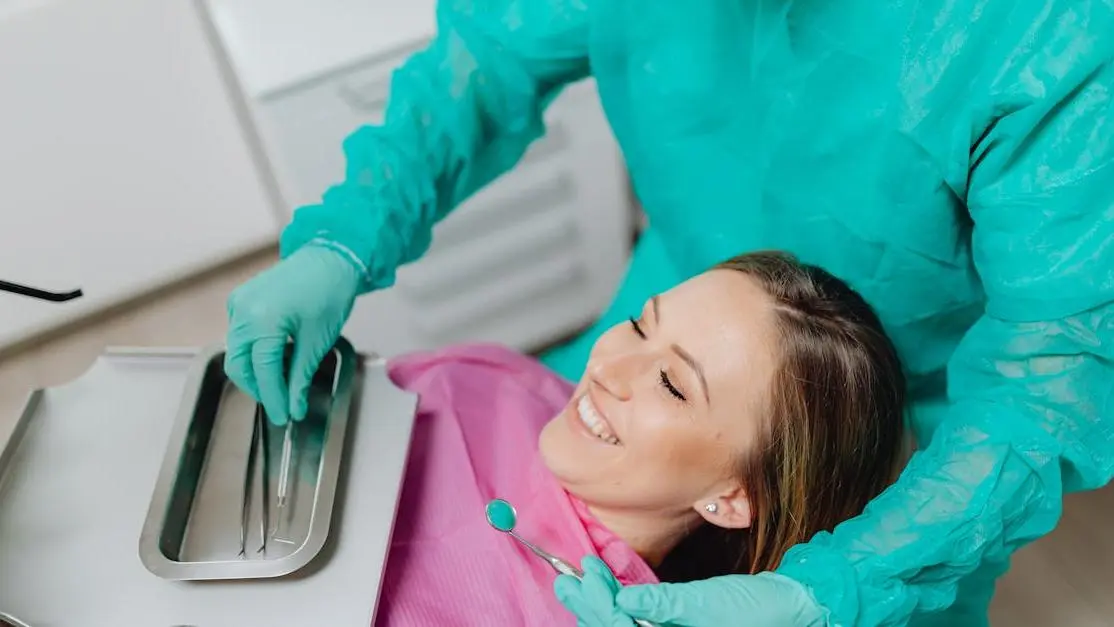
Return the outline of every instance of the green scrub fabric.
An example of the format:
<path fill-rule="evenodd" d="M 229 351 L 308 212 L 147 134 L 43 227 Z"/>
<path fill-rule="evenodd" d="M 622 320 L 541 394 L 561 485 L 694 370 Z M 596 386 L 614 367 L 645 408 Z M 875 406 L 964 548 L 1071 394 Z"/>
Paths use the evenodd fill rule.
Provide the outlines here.
<path fill-rule="evenodd" d="M 315 241 L 349 252 L 363 273 L 363 292 L 392 285 L 397 267 L 418 258 L 430 244 L 432 226 L 471 194 L 515 165 L 529 144 L 544 133 L 543 111 L 568 83 L 593 77 L 649 222 L 615 300 L 585 334 L 545 355 L 546 362 L 570 379 L 579 377 L 595 337 L 640 309 L 645 299 L 731 255 L 755 249 L 785 249 L 846 279 L 874 305 L 902 355 L 916 400 L 909 411 L 921 446 L 896 485 L 874 501 L 863 515 L 790 551 L 778 571 L 806 585 L 837 625 L 984 624 L 994 579 L 1007 569 L 1011 553 L 1056 526 L 1065 492 L 1099 487 L 1111 480 L 1114 458 L 1114 11 L 1111 0 L 871 0 L 646 2 L 631 0 L 443 0 L 437 10 L 438 36 L 394 73 L 385 122 L 356 130 L 343 144 L 348 169 L 317 205 L 300 208 L 281 238 L 283 256 Z"/>

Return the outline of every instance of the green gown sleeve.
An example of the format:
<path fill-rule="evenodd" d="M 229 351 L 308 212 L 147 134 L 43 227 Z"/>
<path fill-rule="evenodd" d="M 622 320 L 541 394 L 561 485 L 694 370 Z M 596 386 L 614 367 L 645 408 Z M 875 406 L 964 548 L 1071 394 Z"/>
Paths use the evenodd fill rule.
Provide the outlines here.
<path fill-rule="evenodd" d="M 564 85 L 589 76 L 587 21 L 583 0 L 441 0 L 437 10 L 438 34 L 424 50 L 413 55 L 393 74 L 385 120 L 381 125 L 360 127 L 342 144 L 347 163 L 343 181 L 329 188 L 319 204 L 299 208 L 280 238 L 280 254 L 284 258 L 307 243 L 326 245 L 340 251 L 364 271 L 363 292 L 393 285 L 397 267 L 420 257 L 430 245 L 432 226 L 462 201 L 516 164 L 532 141 L 544 134 L 543 111 Z"/>
<path fill-rule="evenodd" d="M 913 613 L 938 611 L 953 605 L 963 579 L 988 563 L 1005 564 L 1016 549 L 1054 529 L 1060 517 L 1064 492 L 1098 487 L 1110 482 L 1114 468 L 1114 71 L 1110 45 L 1078 39 L 1046 42 L 1049 53 L 1034 56 L 1016 75 L 1031 104 L 1013 107 L 1005 94 L 985 135 L 975 137 L 967 200 L 973 222 L 972 253 L 988 299 L 985 313 L 965 336 L 948 365 L 948 409 L 928 446 L 916 454 L 896 484 L 869 505 L 863 515 L 790 550 L 778 571 L 808 585 L 836 625 L 905 625 Z M 1091 30 L 1093 37 L 1104 38 L 1109 31 Z"/>

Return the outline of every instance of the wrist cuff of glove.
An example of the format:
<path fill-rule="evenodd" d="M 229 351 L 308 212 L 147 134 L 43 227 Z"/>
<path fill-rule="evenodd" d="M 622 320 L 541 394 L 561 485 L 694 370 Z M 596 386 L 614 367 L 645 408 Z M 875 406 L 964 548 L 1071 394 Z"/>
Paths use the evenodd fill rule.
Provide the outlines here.
<path fill-rule="evenodd" d="M 394 272 L 390 272 L 389 276 L 377 279 L 375 270 L 365 263 L 358 253 L 346 244 L 336 240 L 327 231 L 321 231 L 309 236 L 304 235 L 289 226 L 280 239 L 280 259 L 285 259 L 303 248 L 314 247 L 326 248 L 337 253 L 352 265 L 360 277 L 359 293 L 365 293 L 377 289 L 390 286 L 394 281 Z"/>
<path fill-rule="evenodd" d="M 859 601 L 857 577 L 853 566 L 845 559 L 836 553 L 807 544 L 794 546 L 788 551 L 775 574 L 790 578 L 802 585 L 827 619 L 822 624 L 830 627 L 848 627 L 856 624 L 859 613 Z M 813 542 L 820 540 L 819 535 Z"/>
<path fill-rule="evenodd" d="M 367 267 L 352 250 L 340 243 L 324 237 L 317 237 L 309 240 L 297 247 L 286 249 L 280 248 L 280 259 L 284 260 L 300 250 L 312 248 L 326 249 L 336 253 L 349 264 L 359 277 L 361 293 L 373 289 L 370 275 Z"/>
<path fill-rule="evenodd" d="M 315 247 L 326 248 L 339 254 L 348 261 L 361 277 L 361 288 L 366 284 L 370 284 L 370 273 L 368 268 L 352 250 L 342 244 L 323 238 L 316 238 L 308 242 L 304 247 Z"/>
<path fill-rule="evenodd" d="M 390 190 L 380 186 L 347 183 L 330 189 L 324 196 L 321 204 L 305 206 L 296 210 L 292 222 L 284 229 L 280 239 L 280 256 L 284 258 L 307 244 L 326 245 L 343 254 L 359 268 L 363 280 L 360 293 L 388 287 L 394 284 L 398 266 L 421 255 L 430 245 L 430 231 L 416 217 L 404 211 L 391 211 L 389 207 L 406 206 L 405 200 L 388 197 Z"/>

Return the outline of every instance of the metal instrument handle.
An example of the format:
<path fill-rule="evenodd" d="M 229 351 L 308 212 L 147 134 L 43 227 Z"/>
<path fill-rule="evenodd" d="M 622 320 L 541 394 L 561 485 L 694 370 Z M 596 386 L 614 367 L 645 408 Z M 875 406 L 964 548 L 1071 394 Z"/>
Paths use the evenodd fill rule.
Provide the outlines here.
<path fill-rule="evenodd" d="M 30 627 L 28 624 L 17 618 L 5 612 L 0 611 L 0 627 Z"/>
<path fill-rule="evenodd" d="M 80 288 L 67 292 L 53 292 L 6 281 L 0 280 L 0 291 L 4 291 L 27 297 L 53 302 L 66 302 L 83 296 L 83 292 Z"/>

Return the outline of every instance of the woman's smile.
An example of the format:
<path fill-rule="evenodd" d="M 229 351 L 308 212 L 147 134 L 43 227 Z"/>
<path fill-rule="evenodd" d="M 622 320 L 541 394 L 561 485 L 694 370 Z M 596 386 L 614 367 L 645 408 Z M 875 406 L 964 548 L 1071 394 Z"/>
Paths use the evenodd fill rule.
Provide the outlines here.
<path fill-rule="evenodd" d="M 579 397 L 573 411 L 569 413 L 569 418 L 575 428 L 585 435 L 599 442 L 614 446 L 621 444 L 611 424 L 593 402 L 588 394 L 584 393 Z"/>

